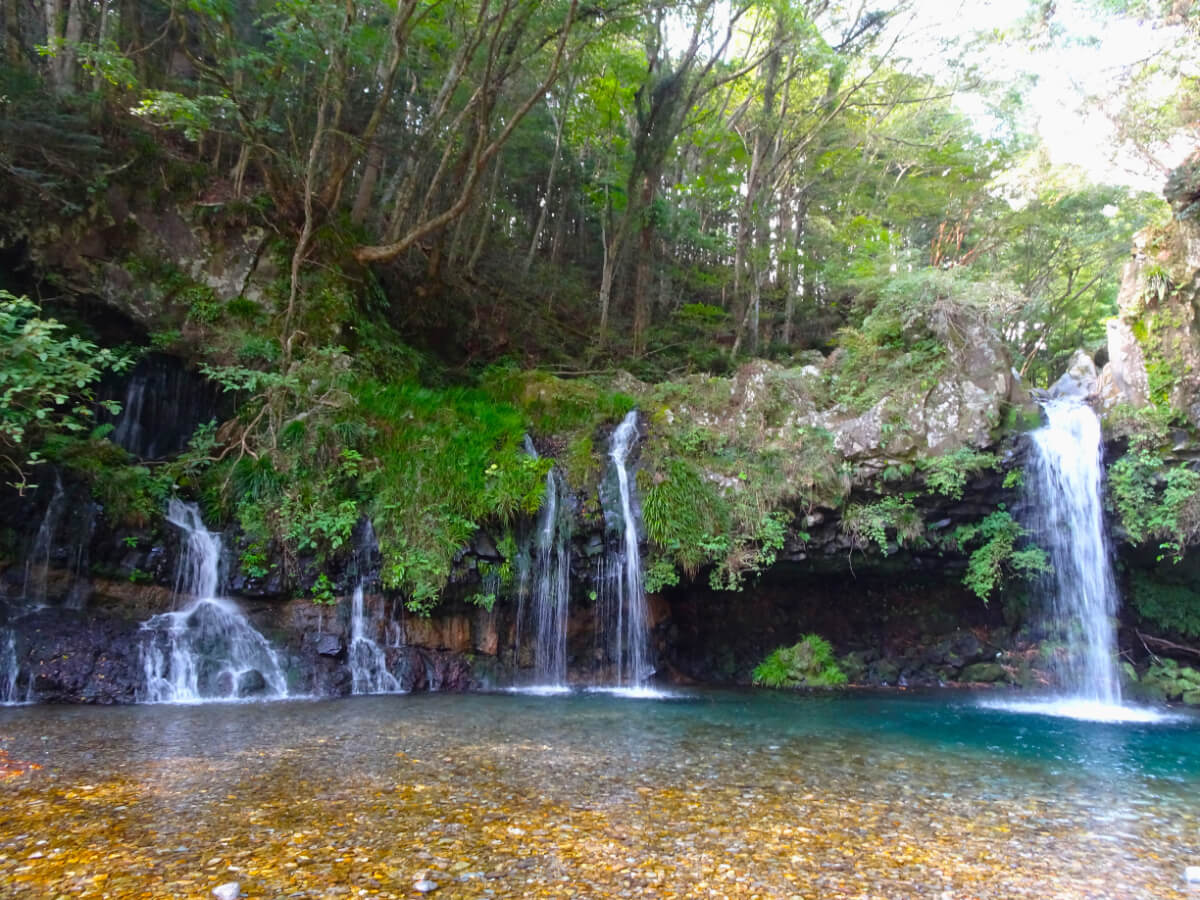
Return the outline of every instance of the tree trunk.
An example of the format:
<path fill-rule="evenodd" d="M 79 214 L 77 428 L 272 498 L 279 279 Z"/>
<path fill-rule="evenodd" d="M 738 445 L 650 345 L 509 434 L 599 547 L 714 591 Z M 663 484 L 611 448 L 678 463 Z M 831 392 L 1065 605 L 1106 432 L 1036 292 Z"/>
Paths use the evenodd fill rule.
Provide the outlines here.
<path fill-rule="evenodd" d="M 533 230 L 529 247 L 523 266 L 523 273 L 527 275 L 531 269 L 552 200 L 554 184 L 560 156 L 564 127 L 566 119 L 566 109 L 570 102 L 573 84 L 569 79 L 562 108 L 556 117 L 552 115 L 556 128 L 554 149 L 548 173 L 541 206 L 536 224 Z"/>
<path fill-rule="evenodd" d="M 659 174 L 655 171 L 646 173 L 643 180 L 641 205 L 642 221 L 639 236 L 633 291 L 633 307 L 632 354 L 638 359 L 645 351 L 645 334 L 650 322 L 649 302 L 654 232 L 653 217 L 649 214 L 656 196 Z"/>
<path fill-rule="evenodd" d="M 5 44 L 5 57 L 9 66 L 13 68 L 24 68 L 24 62 L 20 26 L 20 0 L 4 0 Z"/>
<path fill-rule="evenodd" d="M 487 239 L 493 228 L 493 214 L 501 173 L 501 157 L 498 156 L 493 165 L 493 171 L 487 198 L 481 211 L 479 232 L 467 266 L 467 275 L 473 275 L 486 243 Z"/>
<path fill-rule="evenodd" d="M 69 0 L 63 41 L 59 46 L 58 54 L 60 65 L 60 80 L 57 86 L 59 94 L 68 95 L 75 93 L 76 89 L 75 81 L 77 66 L 76 49 L 83 39 L 84 16 L 83 0 Z"/>

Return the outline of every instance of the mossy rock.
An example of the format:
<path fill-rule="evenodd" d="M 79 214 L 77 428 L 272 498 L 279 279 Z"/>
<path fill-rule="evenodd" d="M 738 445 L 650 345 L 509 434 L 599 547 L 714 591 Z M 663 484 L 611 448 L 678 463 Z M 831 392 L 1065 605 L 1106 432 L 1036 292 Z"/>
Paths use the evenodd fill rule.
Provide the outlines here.
<path fill-rule="evenodd" d="M 1008 674 L 1004 667 L 998 663 L 975 663 L 963 669 L 961 677 L 962 681 L 972 683 L 998 683 L 1007 681 Z"/>
<path fill-rule="evenodd" d="M 859 684 L 866 680 L 868 672 L 868 666 L 866 660 L 866 654 L 862 651 L 855 651 L 842 656 L 838 661 L 839 665 L 850 683 Z"/>
<path fill-rule="evenodd" d="M 1145 680 L 1129 686 L 1127 695 L 1132 701 L 1150 704 L 1162 703 L 1167 701 L 1166 693 L 1162 685 L 1152 681 Z"/>
<path fill-rule="evenodd" d="M 900 668 L 895 662 L 885 659 L 881 659 L 872 666 L 873 676 L 879 683 L 894 684 L 898 681 L 900 674 Z"/>
<path fill-rule="evenodd" d="M 1139 678 L 1136 669 L 1128 662 L 1122 662 L 1119 668 L 1122 684 L 1127 686 L 1131 685 L 1135 685 L 1139 683 Z"/>

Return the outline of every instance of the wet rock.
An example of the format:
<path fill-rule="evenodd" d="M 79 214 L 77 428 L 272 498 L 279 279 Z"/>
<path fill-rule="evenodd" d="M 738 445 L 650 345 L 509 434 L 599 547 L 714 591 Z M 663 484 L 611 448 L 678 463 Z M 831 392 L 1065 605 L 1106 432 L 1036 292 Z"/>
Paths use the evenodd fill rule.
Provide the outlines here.
<path fill-rule="evenodd" d="M 895 662 L 885 659 L 881 659 L 872 665 L 871 669 L 874 679 L 880 683 L 887 684 L 896 684 L 900 675 L 900 668 Z"/>
<path fill-rule="evenodd" d="M 251 670 L 241 674 L 238 678 L 236 691 L 239 698 L 244 698 L 259 695 L 266 691 L 268 686 L 263 674 L 257 670 Z"/>
<path fill-rule="evenodd" d="M 328 633 L 320 633 L 313 636 L 312 641 L 312 645 L 314 650 L 318 655 L 330 657 L 338 656 L 343 651 L 343 644 L 341 636 Z"/>
<path fill-rule="evenodd" d="M 240 884 L 236 882 L 228 882 L 213 889 L 212 894 L 219 900 L 238 900 L 241 896 Z"/>
<path fill-rule="evenodd" d="M 1053 398 L 1073 398 L 1082 399 L 1095 396 L 1099 390 L 1097 369 L 1091 357 L 1081 349 L 1077 349 L 1071 359 L 1067 371 L 1049 388 L 1049 395 Z"/>
<path fill-rule="evenodd" d="M 427 879 L 422 879 L 414 883 L 413 889 L 421 893 L 428 893 L 437 889 L 438 887 L 437 883 Z"/>
<path fill-rule="evenodd" d="M 48 608 L 33 612 L 13 624 L 18 636 L 18 668 L 32 679 L 34 698 L 43 702 L 96 703 L 104 704 L 133 702 L 143 677 L 139 653 L 141 638 L 138 624 L 118 618 L 69 610 Z"/>

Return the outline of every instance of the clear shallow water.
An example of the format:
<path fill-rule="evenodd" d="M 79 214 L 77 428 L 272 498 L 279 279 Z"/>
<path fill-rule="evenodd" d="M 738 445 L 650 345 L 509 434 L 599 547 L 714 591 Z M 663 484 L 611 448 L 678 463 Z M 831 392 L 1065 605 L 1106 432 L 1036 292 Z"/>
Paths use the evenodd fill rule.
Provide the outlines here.
<path fill-rule="evenodd" d="M 11 759 L 43 766 L 0 781 L 0 896 L 208 897 L 215 885 L 236 879 L 251 897 L 413 896 L 412 883 L 425 874 L 440 885 L 437 897 L 1010 897 L 1184 898 L 1183 867 L 1200 863 L 1200 723 L 1194 717 L 1151 725 L 1094 723 L 981 708 L 972 695 L 905 696 L 869 694 L 832 696 L 694 691 L 671 700 L 630 699 L 603 695 L 408 695 L 246 705 L 67 708 L 28 707 L 0 709 L 0 747 Z"/>

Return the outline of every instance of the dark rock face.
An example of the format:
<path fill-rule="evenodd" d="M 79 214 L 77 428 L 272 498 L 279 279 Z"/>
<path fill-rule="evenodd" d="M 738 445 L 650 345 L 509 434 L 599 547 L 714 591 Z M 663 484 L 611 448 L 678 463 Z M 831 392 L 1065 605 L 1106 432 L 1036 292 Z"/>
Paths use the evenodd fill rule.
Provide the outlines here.
<path fill-rule="evenodd" d="M 672 674 L 700 681 L 749 683 L 753 668 L 774 648 L 793 644 L 808 632 L 816 633 L 830 640 L 839 654 L 849 654 L 846 673 L 853 683 L 930 685 L 961 680 L 964 668 L 981 661 L 994 661 L 997 652 L 1011 643 L 1013 631 L 1003 621 L 1001 610 L 985 605 L 951 580 L 899 580 L 884 573 L 864 573 L 854 578 L 791 566 L 786 573 L 778 569 L 762 579 L 754 590 L 736 594 L 693 589 L 666 594 L 672 614 L 659 635 L 659 650 Z"/>
<path fill-rule="evenodd" d="M 142 682 L 142 667 L 139 649 L 143 638 L 137 623 L 110 616 L 47 608 L 30 613 L 11 623 L 16 635 L 17 660 L 22 673 L 18 686 L 18 695 L 49 703 L 126 703 L 135 701 Z"/>
<path fill-rule="evenodd" d="M 159 459 L 184 449 L 198 426 L 213 420 L 222 421 L 233 411 L 218 385 L 188 368 L 177 358 L 161 354 L 151 354 L 141 359 L 125 379 L 112 379 L 101 392 L 104 398 L 121 402 L 121 412 L 115 418 L 102 410 L 99 420 L 113 423 L 112 441 L 140 459 Z"/>
<path fill-rule="evenodd" d="M 1163 192 L 1165 197 L 1179 219 L 1200 218 L 1200 152 L 1194 154 L 1169 174 Z"/>

